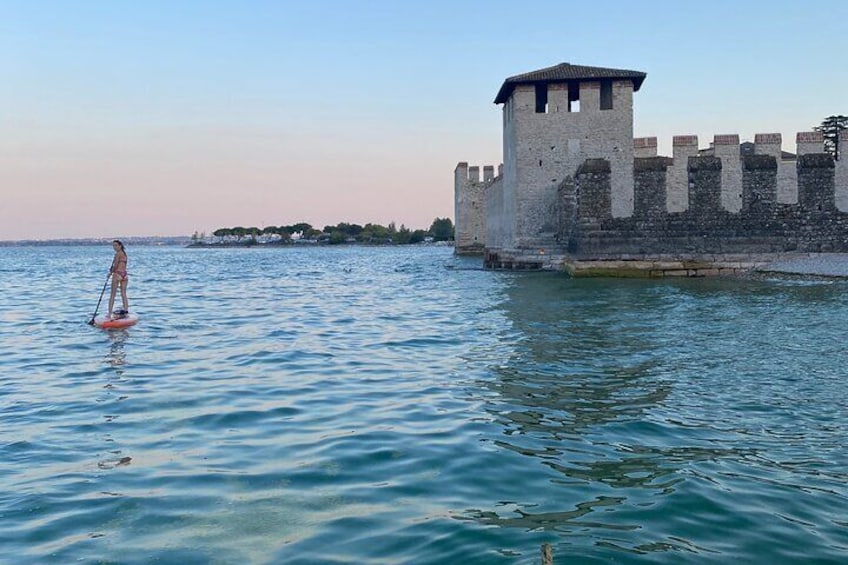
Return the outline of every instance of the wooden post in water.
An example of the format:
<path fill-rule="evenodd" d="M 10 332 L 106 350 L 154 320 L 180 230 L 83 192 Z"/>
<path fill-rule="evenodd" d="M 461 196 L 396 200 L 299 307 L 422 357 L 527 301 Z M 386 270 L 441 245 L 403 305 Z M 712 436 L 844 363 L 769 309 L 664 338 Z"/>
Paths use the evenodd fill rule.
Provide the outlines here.
<path fill-rule="evenodd" d="M 548 543 L 544 543 L 541 547 L 541 557 L 542 565 L 553 565 L 553 553 L 552 546 Z"/>

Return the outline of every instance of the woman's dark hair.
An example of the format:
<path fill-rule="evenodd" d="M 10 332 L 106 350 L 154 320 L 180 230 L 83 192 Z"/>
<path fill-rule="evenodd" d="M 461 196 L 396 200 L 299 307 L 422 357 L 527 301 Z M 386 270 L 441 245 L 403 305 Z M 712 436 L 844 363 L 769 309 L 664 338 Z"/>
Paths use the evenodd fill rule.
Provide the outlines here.
<path fill-rule="evenodd" d="M 120 240 L 116 239 L 112 241 L 114 242 L 112 243 L 117 243 L 120 247 L 122 251 L 125 251 L 124 245 Z"/>

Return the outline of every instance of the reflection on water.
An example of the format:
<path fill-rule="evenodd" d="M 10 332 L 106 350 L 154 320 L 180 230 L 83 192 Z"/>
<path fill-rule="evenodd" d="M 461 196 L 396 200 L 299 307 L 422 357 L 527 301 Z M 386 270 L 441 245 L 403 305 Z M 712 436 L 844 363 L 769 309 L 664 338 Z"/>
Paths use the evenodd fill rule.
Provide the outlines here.
<path fill-rule="evenodd" d="M 786 460 L 777 470 L 774 459 L 799 457 L 787 444 L 783 455 L 764 454 L 784 424 L 793 424 L 798 403 L 774 386 L 773 378 L 802 378 L 804 364 L 790 357 L 807 338 L 797 332 L 811 321 L 809 309 L 844 308 L 845 300 L 819 284 L 793 289 L 781 283 L 730 281 L 584 281 L 539 274 L 514 277 L 500 306 L 510 323 L 499 338 L 512 343 L 512 354 L 492 368 L 491 377 L 477 381 L 487 393 L 485 407 L 502 430 L 488 441 L 495 446 L 547 469 L 544 502 L 533 496 L 501 502 L 495 509 L 469 509 L 460 517 L 486 525 L 555 532 L 580 538 L 584 555 L 600 554 L 596 548 L 609 547 L 637 555 L 671 550 L 712 554 L 737 527 L 751 527 L 730 491 L 744 491 L 761 505 L 771 500 L 770 487 L 792 491 L 811 476 Z M 781 517 L 758 518 L 758 530 L 766 536 L 793 528 L 844 538 L 834 547 L 846 548 L 844 533 L 826 519 L 810 523 L 808 510 L 782 510 Z M 845 490 L 832 488 L 843 477 L 833 461 L 821 460 L 812 480 L 826 482 L 831 504 L 846 504 Z M 688 525 L 664 536 L 671 511 L 706 525 L 724 516 L 723 522 L 711 535 Z M 537 492 L 539 479 L 525 469 L 526 476 L 512 478 Z M 754 397 L 763 414 L 751 417 L 750 406 Z M 820 492 L 806 503 L 812 508 L 822 504 Z M 806 442 L 822 443 L 823 437 L 801 434 Z M 830 351 L 829 339 L 815 344 L 820 351 Z M 722 491 L 722 496 L 704 495 L 705 489 Z M 800 317 L 785 314 L 787 309 L 805 313 Z M 752 382 L 763 382 L 761 390 L 751 390 Z M 745 310 L 756 304 L 755 317 Z M 564 545 L 573 554 L 573 540 Z M 762 428 L 755 423 L 765 415 Z M 846 397 L 841 385 L 837 396 Z"/>
<path fill-rule="evenodd" d="M 115 373 L 119 376 L 123 374 L 121 367 L 126 364 L 126 357 L 125 346 L 129 334 L 127 329 L 120 329 L 118 330 L 111 330 L 105 332 L 110 343 L 109 351 L 106 357 L 106 362 L 112 367 L 116 369 Z"/>
<path fill-rule="evenodd" d="M 0 558 L 14 562 L 315 563 L 537 563 L 541 543 L 552 544 L 557 562 L 840 562 L 848 552 L 848 449 L 848 354 L 844 324 L 848 316 L 848 284 L 721 280 L 666 281 L 575 280 L 549 273 L 488 272 L 442 248 L 317 248 L 205 250 L 134 248 L 135 306 L 143 321 L 126 330 L 104 332 L 86 325 L 103 279 L 81 275 L 81 266 L 112 260 L 110 248 L 0 248 L 0 518 Z"/>
<path fill-rule="evenodd" d="M 109 425 L 120 419 L 122 403 L 130 398 L 122 388 L 126 363 L 126 345 L 130 335 L 128 329 L 104 330 L 109 348 L 104 360 L 107 365 L 112 369 L 107 375 L 107 382 L 103 385 L 104 395 L 97 400 L 108 410 L 103 415 L 103 425 Z M 108 470 L 123 466 L 130 465 L 132 458 L 126 455 L 123 448 L 119 447 L 120 441 L 115 438 L 111 427 L 106 427 L 103 437 L 106 448 L 98 455 L 99 459 L 97 465 L 99 469 Z M 110 496 L 121 496 L 116 493 L 110 493 Z"/>
<path fill-rule="evenodd" d="M 565 488 L 577 495 L 568 497 L 571 510 L 539 511 L 538 504 L 507 504 L 498 511 L 469 511 L 466 516 L 488 525 L 534 529 L 591 528 L 637 530 L 637 524 L 600 521 L 588 515 L 625 504 L 626 496 L 593 496 L 597 491 L 583 489 L 595 483 L 614 488 L 646 487 L 658 493 L 668 492 L 679 479 L 674 477 L 674 466 L 660 454 L 636 454 L 623 438 L 608 437 L 598 433 L 605 428 L 643 419 L 644 414 L 667 399 L 672 386 L 660 369 L 655 336 L 639 319 L 625 320 L 618 319 L 631 297 L 620 289 L 574 289 L 573 282 L 559 276 L 536 275 L 517 277 L 509 287 L 502 307 L 510 324 L 502 338 L 512 341 L 513 353 L 502 363 L 493 368 L 493 377 L 479 383 L 491 392 L 485 407 L 503 428 L 502 436 L 492 441 L 498 447 L 532 459 L 557 473 L 549 478 L 551 488 Z M 648 295 L 646 307 L 658 307 L 660 301 Z"/>

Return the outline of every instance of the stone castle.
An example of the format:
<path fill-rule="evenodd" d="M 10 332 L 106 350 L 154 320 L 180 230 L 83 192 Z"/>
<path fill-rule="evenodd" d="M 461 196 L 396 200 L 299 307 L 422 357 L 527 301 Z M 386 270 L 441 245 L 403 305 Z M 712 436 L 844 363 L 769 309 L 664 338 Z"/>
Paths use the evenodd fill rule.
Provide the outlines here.
<path fill-rule="evenodd" d="M 562 64 L 505 79 L 494 101 L 503 105 L 503 165 L 482 168 L 462 162 L 455 169 L 456 253 L 483 254 L 486 267 L 512 269 L 564 269 L 576 275 L 605 274 L 648 276 L 724 274 L 747 269 L 790 253 L 848 252 L 848 159 L 835 160 L 825 151 L 821 132 L 797 133 L 797 156 L 783 152 L 781 134 L 756 134 L 754 143 L 740 144 L 739 135 L 716 135 L 709 149 L 699 150 L 697 135 L 674 136 L 672 157 L 657 156 L 657 138 L 633 138 L 633 96 L 647 76 L 643 72 Z M 841 131 L 839 142 L 848 147 L 848 131 Z"/>

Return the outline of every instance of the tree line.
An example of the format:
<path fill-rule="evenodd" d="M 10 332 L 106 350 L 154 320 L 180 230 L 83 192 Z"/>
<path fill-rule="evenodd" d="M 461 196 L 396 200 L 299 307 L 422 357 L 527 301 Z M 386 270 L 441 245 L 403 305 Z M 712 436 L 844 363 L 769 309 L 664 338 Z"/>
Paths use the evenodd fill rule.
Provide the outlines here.
<path fill-rule="evenodd" d="M 305 221 L 289 225 L 258 227 L 245 227 L 241 226 L 218 228 L 212 234 L 221 243 L 253 244 L 262 236 L 278 243 L 290 243 L 295 235 L 303 239 L 335 244 L 350 243 L 383 244 L 413 244 L 428 241 L 449 241 L 454 239 L 454 227 L 450 218 L 435 218 L 428 230 L 411 230 L 402 224 L 398 229 L 393 221 L 387 226 L 371 223 L 363 225 L 343 222 L 336 225 L 325 225 L 321 231 Z M 205 239 L 205 234 L 195 233 L 192 237 L 193 243 L 202 243 Z"/>

